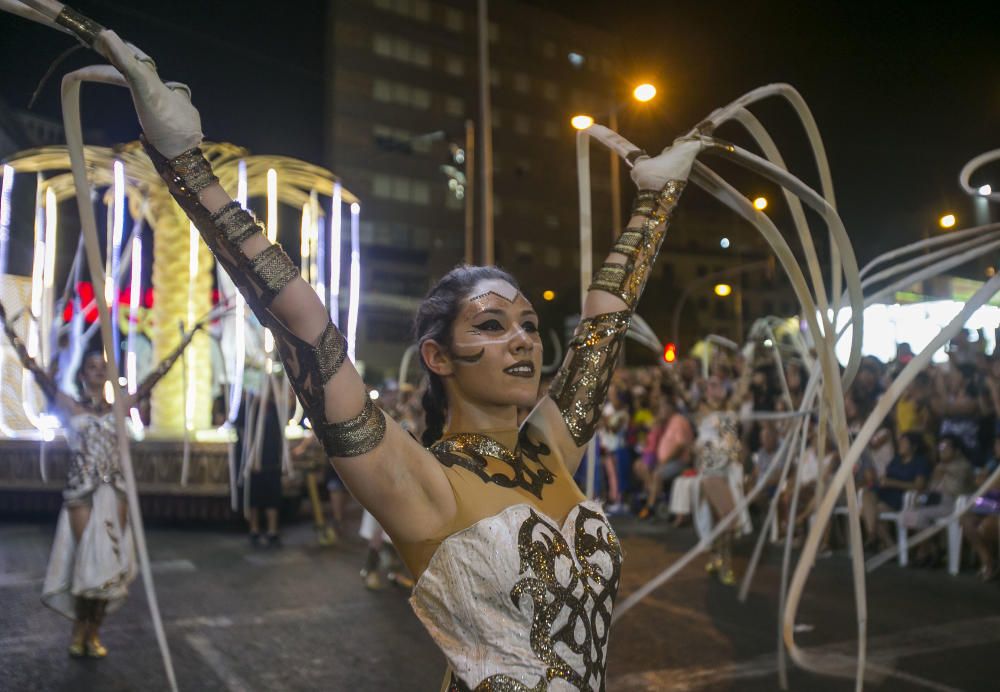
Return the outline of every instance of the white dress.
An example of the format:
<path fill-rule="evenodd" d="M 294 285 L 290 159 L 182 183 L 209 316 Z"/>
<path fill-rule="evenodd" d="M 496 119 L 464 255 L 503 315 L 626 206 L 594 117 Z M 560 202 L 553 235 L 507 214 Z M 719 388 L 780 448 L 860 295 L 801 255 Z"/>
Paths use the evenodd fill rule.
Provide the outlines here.
<path fill-rule="evenodd" d="M 118 495 L 126 492 L 121 472 L 113 418 L 110 413 L 101 415 L 86 413 L 71 417 L 67 429 L 67 440 L 72 456 L 66 487 L 63 493 L 65 503 L 59 515 L 55 537 L 43 586 L 42 601 L 47 606 L 71 619 L 75 619 L 75 599 L 79 597 L 106 600 L 108 612 L 120 606 L 127 594 L 128 585 L 136 576 L 134 548 L 131 526 L 122 531 L 118 513 Z M 90 517 L 78 544 L 71 529 L 67 505 L 88 504 L 92 507 Z"/>
<path fill-rule="evenodd" d="M 516 504 L 444 539 L 415 586 L 411 600 L 412 608 L 445 655 L 454 673 L 448 690 L 603 690 L 608 638 L 613 601 L 618 588 L 622 555 L 617 538 L 597 503 L 581 502 L 572 509 L 561 526 L 528 504 Z"/>

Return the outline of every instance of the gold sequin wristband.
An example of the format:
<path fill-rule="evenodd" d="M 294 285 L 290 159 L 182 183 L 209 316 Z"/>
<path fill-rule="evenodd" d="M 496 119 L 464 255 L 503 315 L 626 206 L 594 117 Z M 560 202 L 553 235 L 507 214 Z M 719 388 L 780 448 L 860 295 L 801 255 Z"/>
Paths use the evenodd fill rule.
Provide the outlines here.
<path fill-rule="evenodd" d="M 225 237 L 238 249 L 244 242 L 258 233 L 262 233 L 262 229 L 255 221 L 252 215 L 241 206 L 239 202 L 233 201 L 211 215 L 212 221 L 222 232 Z"/>
<path fill-rule="evenodd" d="M 317 432 L 327 455 L 331 457 L 350 457 L 362 455 L 374 449 L 383 439 L 386 426 L 384 414 L 366 394 L 366 402 L 360 414 L 354 418 L 338 423 L 329 423 Z"/>
<path fill-rule="evenodd" d="M 54 22 L 68 29 L 89 47 L 93 46 L 99 34 L 104 31 L 104 27 L 96 22 L 70 7 L 64 5 Z"/>
<path fill-rule="evenodd" d="M 168 161 L 167 165 L 173 180 L 182 193 L 187 193 L 196 196 L 207 187 L 219 181 L 214 174 L 210 165 L 201 152 L 200 148 L 195 147 Z"/>
<path fill-rule="evenodd" d="M 589 289 L 606 291 L 622 299 L 630 309 L 634 310 L 641 294 L 665 234 L 665 225 L 677 204 L 685 183 L 679 180 L 670 180 L 660 192 L 645 190 L 639 192 L 633 205 L 632 217 L 643 217 L 643 223 L 637 227 L 628 227 L 618 238 L 611 252 L 626 256 L 626 263 L 606 261 L 595 275 Z"/>

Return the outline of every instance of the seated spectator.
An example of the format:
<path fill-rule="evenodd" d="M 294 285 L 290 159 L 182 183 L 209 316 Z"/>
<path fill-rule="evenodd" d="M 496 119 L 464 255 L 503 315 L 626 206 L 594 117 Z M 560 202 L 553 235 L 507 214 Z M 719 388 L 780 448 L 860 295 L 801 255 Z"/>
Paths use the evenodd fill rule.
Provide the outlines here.
<path fill-rule="evenodd" d="M 661 489 L 666 485 L 672 485 L 675 479 L 692 466 L 691 450 L 694 439 L 694 431 L 689 421 L 678 411 L 672 393 L 668 392 L 660 401 L 660 415 L 657 424 L 648 436 L 645 450 L 641 458 L 635 462 L 634 473 L 646 487 L 646 503 L 639 513 L 639 519 L 651 517 Z"/>
<path fill-rule="evenodd" d="M 953 512 L 958 495 L 971 493 L 973 489 L 973 472 L 972 465 L 962 452 L 960 440 L 953 436 L 942 436 L 938 446 L 938 462 L 933 469 L 927 491 L 919 495 L 913 508 L 904 510 L 900 516 L 900 521 L 906 529 L 920 530 L 928 527 L 936 520 L 947 516 Z M 920 544 L 917 549 L 917 565 L 934 564 L 941 553 L 936 540 L 929 540 Z"/>
<path fill-rule="evenodd" d="M 970 543 L 980 562 L 979 578 L 987 582 L 1000 576 L 1000 569 L 997 558 L 998 538 L 1000 531 L 1000 475 L 975 503 L 962 518 L 963 537 Z M 977 486 L 983 485 L 997 469 L 1000 459 L 1000 434 L 994 440 L 992 457 L 977 475 L 975 482 Z"/>
<path fill-rule="evenodd" d="M 873 487 L 865 489 L 862 495 L 862 518 L 866 533 L 865 547 L 874 547 L 880 539 L 883 545 L 892 544 L 892 539 L 884 523 L 877 521 L 880 512 L 897 512 L 902 509 L 904 494 L 909 491 L 922 492 L 930 475 L 930 470 L 923 444 L 923 437 L 918 433 L 909 432 L 900 436 L 898 444 L 899 452 L 888 465 L 884 477 L 878 479 Z"/>

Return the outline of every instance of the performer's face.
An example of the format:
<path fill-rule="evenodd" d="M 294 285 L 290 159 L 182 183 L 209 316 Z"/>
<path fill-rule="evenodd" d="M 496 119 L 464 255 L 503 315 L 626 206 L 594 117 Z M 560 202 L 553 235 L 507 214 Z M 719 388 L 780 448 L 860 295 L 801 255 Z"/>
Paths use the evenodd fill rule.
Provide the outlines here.
<path fill-rule="evenodd" d="M 103 387 L 106 379 L 106 367 L 103 357 L 98 354 L 91 354 L 85 361 L 82 366 L 82 380 L 85 386 L 89 389 L 99 389 Z"/>
<path fill-rule="evenodd" d="M 502 406 L 512 405 L 529 408 L 535 405 L 541 372 L 542 350 L 537 315 L 528 300 L 508 282 L 497 279 L 479 281 L 465 300 L 453 325 L 451 354 L 454 383 L 465 397 L 479 404 Z"/>

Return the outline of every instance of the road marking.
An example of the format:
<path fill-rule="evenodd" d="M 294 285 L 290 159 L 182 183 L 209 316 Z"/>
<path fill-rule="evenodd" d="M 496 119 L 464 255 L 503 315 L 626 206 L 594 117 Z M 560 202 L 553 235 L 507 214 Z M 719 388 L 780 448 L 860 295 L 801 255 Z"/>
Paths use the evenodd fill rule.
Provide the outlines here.
<path fill-rule="evenodd" d="M 31 587 L 40 587 L 44 581 L 44 575 L 30 572 L 18 572 L 4 573 L 0 572 L 0 588 Z M 192 561 L 185 559 L 155 561 L 151 563 L 152 571 L 156 574 L 162 574 L 194 572 L 198 569 Z"/>
<path fill-rule="evenodd" d="M 1000 615 L 922 627 L 870 638 L 868 650 L 869 668 L 865 678 L 892 677 L 939 692 L 954 692 L 955 688 L 896 669 L 894 665 L 897 660 L 929 653 L 982 645 L 1000 641 Z M 777 675 L 776 654 L 769 653 L 740 662 L 702 667 L 660 669 L 615 676 L 609 679 L 608 689 L 614 692 L 630 690 L 669 690 L 676 692 L 695 690 L 725 682 Z M 852 677 L 856 666 L 855 654 L 857 645 L 855 641 L 844 641 L 804 649 L 811 657 L 824 659 L 825 666 Z"/>
<path fill-rule="evenodd" d="M 229 692 L 248 692 L 252 689 L 230 666 L 225 655 L 212 645 L 208 638 L 200 634 L 190 633 L 184 637 L 191 647 L 201 658 L 204 663 L 213 671 Z"/>

